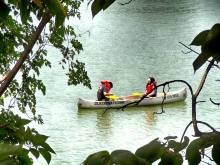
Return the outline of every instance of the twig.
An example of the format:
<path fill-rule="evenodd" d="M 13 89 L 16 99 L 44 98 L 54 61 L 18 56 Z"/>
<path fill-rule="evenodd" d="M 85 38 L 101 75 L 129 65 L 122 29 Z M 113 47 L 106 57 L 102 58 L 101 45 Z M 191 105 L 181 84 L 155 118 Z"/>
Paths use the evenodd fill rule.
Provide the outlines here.
<path fill-rule="evenodd" d="M 202 121 L 195 121 L 196 123 L 200 123 L 205 125 L 210 128 L 213 132 L 217 132 L 214 128 L 207 123 Z M 186 132 L 188 128 L 193 122 L 194 121 L 190 121 L 190 122 L 186 127 L 181 138 L 180 143 L 181 143 Z M 204 134 L 208 134 L 206 133 L 201 133 Z"/>
<path fill-rule="evenodd" d="M 199 53 L 195 51 L 181 42 L 178 42 L 181 44 L 186 47 L 186 48 L 190 50 L 190 52 L 195 52 L 193 53 L 199 54 Z M 185 53 L 182 51 L 184 54 L 188 54 L 186 53 Z M 189 52 L 188 51 L 188 53 L 189 53 Z"/>
<path fill-rule="evenodd" d="M 4 128 L 8 126 L 9 125 L 11 124 L 8 122 L 6 123 L 5 123 L 1 125 L 0 124 L 0 128 Z"/>
<path fill-rule="evenodd" d="M 205 102 L 207 101 L 198 101 L 195 103 Z"/>
<path fill-rule="evenodd" d="M 194 121 L 190 121 L 190 124 L 189 122 L 185 129 L 181 138 L 180 143 L 182 143 L 183 138 L 188 128 L 193 122 Z"/>
<path fill-rule="evenodd" d="M 119 3 L 117 4 L 124 5 L 131 3 L 133 0 L 129 0 L 128 2 L 124 3 L 117 2 Z"/>
<path fill-rule="evenodd" d="M 220 106 L 220 103 L 215 103 L 210 97 L 210 101 L 215 105 Z"/>
<path fill-rule="evenodd" d="M 167 84 L 168 86 L 168 88 L 170 83 L 179 82 L 185 83 L 188 87 L 190 91 L 191 95 L 193 95 L 193 91 L 192 88 L 186 81 L 182 80 L 171 80 L 173 81 L 169 81 L 159 85 L 154 88 L 157 89 L 162 86 L 164 87 L 163 90 L 164 94 L 165 93 L 167 92 L 164 92 L 164 89 Z M 129 103 L 119 108 L 114 108 L 119 110 L 120 109 L 124 110 L 124 108 L 125 108 L 129 105 L 135 104 L 134 105 L 134 106 L 138 106 L 138 105 L 143 99 L 147 97 L 147 95 L 146 95 L 142 97 L 141 96 L 140 100 L 132 102 L 133 103 Z M 108 109 L 115 109 L 111 107 L 112 108 L 108 108 L 104 111 L 103 115 Z M 153 91 L 154 89 L 151 90 L 151 91 L 147 93 L 147 94 Z M 162 114 L 160 113 L 155 113 L 158 114 Z M 163 106 L 163 102 L 164 102 L 163 100 L 162 104 Z M 164 99 L 165 101 L 165 96 Z M 169 87 L 168 89 L 170 89 Z M 163 110 L 162 111 L 163 113 Z"/>

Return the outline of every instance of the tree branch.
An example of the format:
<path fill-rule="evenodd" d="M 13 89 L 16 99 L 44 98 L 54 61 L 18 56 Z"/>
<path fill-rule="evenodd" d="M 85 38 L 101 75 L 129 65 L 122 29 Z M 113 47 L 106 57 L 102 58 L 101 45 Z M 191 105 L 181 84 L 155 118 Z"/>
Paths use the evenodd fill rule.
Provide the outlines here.
<path fill-rule="evenodd" d="M 199 54 L 199 53 L 195 51 L 181 42 L 178 42 L 181 44 L 186 47 L 186 48 L 190 50 L 190 52 L 195 52 L 193 53 Z M 187 53 L 185 53 L 182 51 L 185 55 Z"/>
<path fill-rule="evenodd" d="M 52 16 L 51 15 L 48 10 L 44 15 L 36 30 L 36 31 L 31 38 L 31 39 L 27 46 L 21 55 L 19 59 L 16 63 L 15 65 L 3 83 L 0 88 L 0 96 L 2 96 L 2 95 L 5 91 L 9 85 L 11 81 L 12 81 L 19 70 L 28 56 L 34 46 L 40 35 L 42 31 L 45 27 L 46 25 L 50 20 Z"/>
<path fill-rule="evenodd" d="M 212 126 L 205 122 L 201 121 L 196 121 L 196 123 L 200 123 L 205 125 L 210 128 L 213 132 L 202 132 L 200 136 L 199 134 L 200 137 L 202 134 L 215 133 L 217 132 Z M 181 138 L 180 143 L 182 143 L 183 139 L 188 128 L 193 122 L 194 121 L 190 121 L 190 122 L 186 127 Z"/>
<path fill-rule="evenodd" d="M 164 97 L 166 96 L 166 92 L 164 90 L 165 86 L 170 84 L 171 83 L 178 82 L 185 83 L 188 87 L 190 91 L 191 95 L 193 95 L 193 91 L 192 88 L 186 81 L 182 80 L 171 80 L 173 81 L 169 81 L 159 85 L 155 87 L 157 89 L 162 86 L 164 87 L 163 89 Z M 123 107 L 118 108 L 114 108 L 110 107 L 111 108 L 106 108 L 103 114 L 106 113 L 107 110 L 111 109 L 115 109 L 120 110 L 120 109 L 125 110 L 123 109 L 130 105 L 134 104 L 134 106 L 138 106 L 138 105 L 146 96 L 142 97 L 137 101 L 133 101 L 135 102 L 129 103 L 128 104 L 121 106 Z M 156 114 L 160 114 L 164 112 L 162 108 L 162 112 L 160 113 L 154 113 Z M 162 104 L 163 106 L 163 102 L 164 102 L 163 100 Z M 150 90 L 149 94 L 151 92 Z M 154 90 L 153 88 L 152 91 Z"/>
<path fill-rule="evenodd" d="M 210 97 L 210 101 L 215 105 L 220 106 L 220 103 L 215 103 Z"/>
<path fill-rule="evenodd" d="M 205 82 L 207 76 L 209 72 L 215 61 L 216 60 L 212 59 L 209 64 L 205 72 L 204 73 L 201 81 L 195 94 L 194 93 L 194 97 L 196 97 L 196 99 L 202 89 Z"/>
<path fill-rule="evenodd" d="M 6 123 L 5 123 L 1 125 L 0 124 L 0 128 L 4 128 L 8 126 L 9 125 L 11 124 L 8 122 Z"/>
<path fill-rule="evenodd" d="M 128 2 L 124 3 L 117 2 L 119 3 L 117 4 L 124 5 L 129 4 L 134 0 L 129 0 Z"/>

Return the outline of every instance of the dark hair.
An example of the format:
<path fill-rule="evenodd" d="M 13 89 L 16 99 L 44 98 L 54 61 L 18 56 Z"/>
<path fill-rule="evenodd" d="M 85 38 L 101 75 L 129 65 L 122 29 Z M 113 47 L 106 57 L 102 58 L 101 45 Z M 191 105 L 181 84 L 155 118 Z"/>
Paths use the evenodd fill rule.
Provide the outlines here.
<path fill-rule="evenodd" d="M 153 77 L 149 77 L 151 81 L 152 84 L 155 80 L 155 78 Z"/>
<path fill-rule="evenodd" d="M 113 84 L 114 83 L 110 82 L 109 83 L 111 87 L 112 88 L 113 88 Z"/>

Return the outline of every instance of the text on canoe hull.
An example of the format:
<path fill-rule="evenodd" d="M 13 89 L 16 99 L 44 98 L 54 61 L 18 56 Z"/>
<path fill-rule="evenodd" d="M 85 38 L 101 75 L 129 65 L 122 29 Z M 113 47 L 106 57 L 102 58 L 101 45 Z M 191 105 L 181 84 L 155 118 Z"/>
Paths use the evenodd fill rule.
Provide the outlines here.
<path fill-rule="evenodd" d="M 123 104 L 126 102 L 122 101 L 106 101 L 108 102 L 102 101 L 104 102 L 101 101 L 99 102 L 94 102 L 94 105 L 108 105 L 119 104 Z"/>
<path fill-rule="evenodd" d="M 170 99 L 179 97 L 179 95 L 178 94 L 174 94 L 172 95 L 166 96 L 166 99 Z M 162 98 L 164 98 L 163 96 Z"/>

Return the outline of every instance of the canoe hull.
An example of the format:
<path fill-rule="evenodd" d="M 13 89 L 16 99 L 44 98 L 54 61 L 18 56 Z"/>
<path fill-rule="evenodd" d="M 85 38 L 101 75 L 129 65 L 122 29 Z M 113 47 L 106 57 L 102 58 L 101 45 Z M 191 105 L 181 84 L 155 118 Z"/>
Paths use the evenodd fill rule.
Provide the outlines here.
<path fill-rule="evenodd" d="M 79 98 L 77 102 L 77 105 L 79 109 L 96 109 L 103 108 L 101 109 L 112 108 L 119 108 L 127 104 L 138 101 L 140 98 L 141 97 L 133 96 L 121 96 L 119 100 L 105 101 L 87 100 L 86 100 Z M 138 105 L 138 106 L 142 106 L 153 105 L 162 104 L 162 103 L 164 99 L 164 103 L 169 103 L 186 100 L 187 94 L 186 88 L 184 88 L 177 91 L 171 92 L 167 92 L 165 95 L 165 100 L 164 97 L 164 93 L 159 93 L 158 92 L 157 97 L 151 97 L 143 99 Z M 130 104 L 132 105 L 127 105 L 130 106 L 134 106 L 134 104 Z"/>

